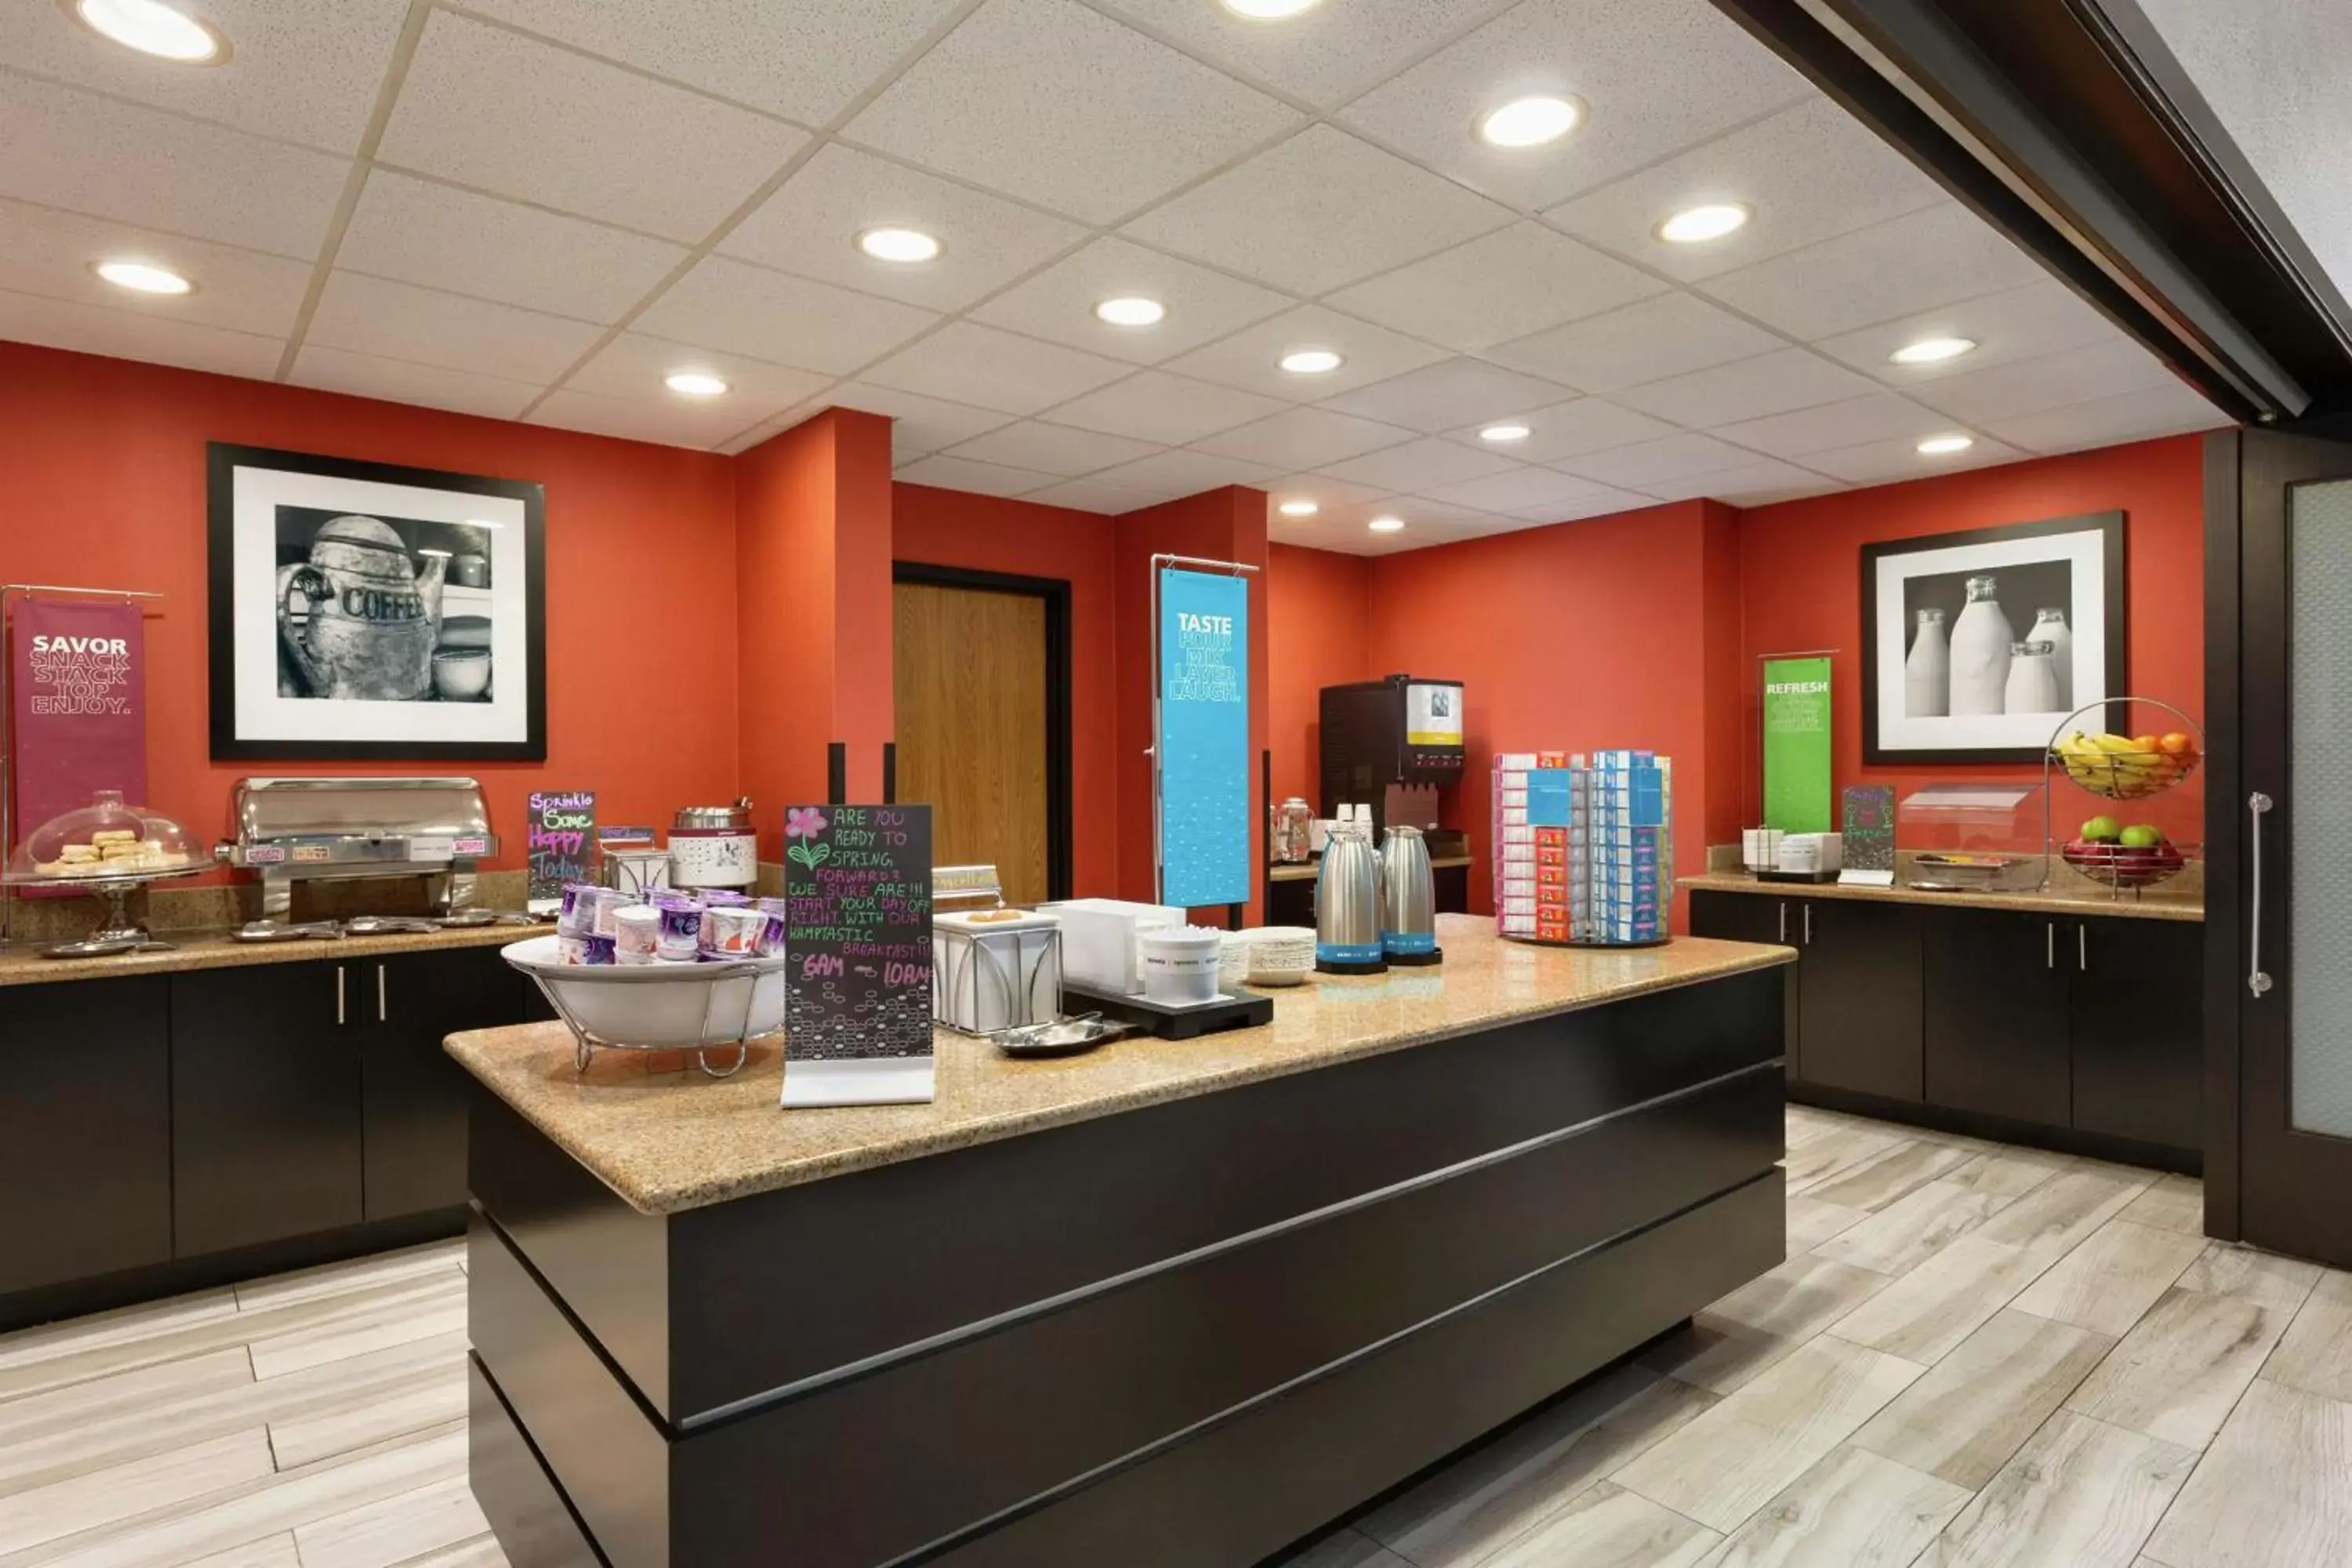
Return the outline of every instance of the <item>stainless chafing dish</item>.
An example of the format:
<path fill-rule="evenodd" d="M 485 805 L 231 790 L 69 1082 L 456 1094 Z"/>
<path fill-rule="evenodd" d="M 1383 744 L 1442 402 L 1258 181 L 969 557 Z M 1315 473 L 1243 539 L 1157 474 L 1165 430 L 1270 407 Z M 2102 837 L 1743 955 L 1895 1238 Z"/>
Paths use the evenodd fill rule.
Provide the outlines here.
<path fill-rule="evenodd" d="M 427 903 L 435 915 L 445 918 L 473 904 L 477 861 L 498 853 L 479 782 L 468 777 L 392 777 L 388 778 L 250 778 L 238 781 L 233 795 L 234 837 L 215 846 L 219 863 L 258 872 L 263 887 L 263 925 L 283 924 L 290 915 L 295 881 L 404 876 L 425 878 Z"/>

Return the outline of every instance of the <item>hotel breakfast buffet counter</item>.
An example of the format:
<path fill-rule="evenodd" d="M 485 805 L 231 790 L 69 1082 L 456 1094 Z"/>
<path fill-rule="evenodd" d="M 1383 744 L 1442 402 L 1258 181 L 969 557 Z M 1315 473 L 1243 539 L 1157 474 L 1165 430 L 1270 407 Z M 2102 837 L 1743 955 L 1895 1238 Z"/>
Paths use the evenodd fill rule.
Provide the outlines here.
<path fill-rule="evenodd" d="M 1486 920 L 1442 917 L 1443 966 L 1277 992 L 1272 1024 L 1187 1042 L 1129 1038 L 1069 1059 L 1016 1062 L 980 1040 L 941 1036 L 934 1104 L 782 1112 L 772 1047 L 733 1079 L 648 1071 L 645 1058 L 604 1055 L 579 1079 L 560 1026 L 531 1026 L 453 1036 L 448 1049 L 478 1079 L 470 1145 L 474 1488 L 514 1563 L 1016 1563 L 1249 1564 L 1658 1333 L 1781 1260 L 1781 948 L 1700 940 L 1615 953 L 1502 944 Z"/>

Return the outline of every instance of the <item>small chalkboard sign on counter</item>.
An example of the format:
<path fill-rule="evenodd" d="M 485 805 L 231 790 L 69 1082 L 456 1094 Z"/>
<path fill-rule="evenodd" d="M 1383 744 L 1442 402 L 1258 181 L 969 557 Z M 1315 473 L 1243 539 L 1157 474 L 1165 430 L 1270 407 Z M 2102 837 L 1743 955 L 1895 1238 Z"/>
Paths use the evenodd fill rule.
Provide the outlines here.
<path fill-rule="evenodd" d="M 527 796 L 528 905 L 535 906 L 558 902 L 565 883 L 590 881 L 596 813 L 594 791 L 530 792 Z"/>
<path fill-rule="evenodd" d="M 787 811 L 785 867 L 787 986 L 782 1105 L 787 1108 L 928 1101 L 934 1098 L 931 902 L 931 825 L 929 806 L 821 805 Z"/>

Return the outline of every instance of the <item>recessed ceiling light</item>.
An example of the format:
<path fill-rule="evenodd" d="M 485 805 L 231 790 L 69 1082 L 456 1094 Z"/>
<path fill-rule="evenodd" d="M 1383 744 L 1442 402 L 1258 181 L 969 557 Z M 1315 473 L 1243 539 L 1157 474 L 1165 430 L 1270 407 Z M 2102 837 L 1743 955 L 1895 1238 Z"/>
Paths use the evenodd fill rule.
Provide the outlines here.
<path fill-rule="evenodd" d="M 921 231 L 905 227 L 885 226 L 866 230 L 858 236 L 857 244 L 866 254 L 877 259 L 897 263 L 919 263 L 933 259 L 940 253 L 941 244 L 936 237 Z"/>
<path fill-rule="evenodd" d="M 212 27 L 162 0 L 68 0 L 68 13 L 92 30 L 110 40 L 152 57 L 188 64 L 217 63 L 227 58 L 230 49 L 225 37 Z"/>
<path fill-rule="evenodd" d="M 1224 8 L 1236 16 L 1254 20 L 1277 20 L 1297 16 L 1311 8 L 1318 0 L 1222 0 Z"/>
<path fill-rule="evenodd" d="M 1964 434 L 1951 434 L 1924 439 L 1917 444 L 1916 450 L 1923 455 L 1938 456 L 1959 452 L 1973 446 L 1973 437 Z"/>
<path fill-rule="evenodd" d="M 1104 300 L 1095 306 L 1094 312 L 1103 322 L 1122 327 L 1147 327 L 1160 323 L 1166 316 L 1166 307 L 1160 300 L 1139 296 L 1124 296 Z"/>
<path fill-rule="evenodd" d="M 1284 354 L 1278 363 L 1281 369 L 1290 374 L 1302 375 L 1327 374 L 1339 368 L 1344 362 L 1340 353 L 1327 348 L 1307 348 L 1292 351 Z"/>
<path fill-rule="evenodd" d="M 1512 149 L 1539 146 L 1560 138 L 1575 128 L 1583 115 L 1580 100 L 1567 97 L 1534 96 L 1514 100 L 1486 113 L 1477 123 L 1477 136 L 1491 145 Z"/>
<path fill-rule="evenodd" d="M 1509 443 L 1526 439 L 1531 433 L 1529 426 L 1514 422 L 1498 424 L 1483 428 L 1479 433 L 1481 440 L 1492 443 Z"/>
<path fill-rule="evenodd" d="M 133 260 L 113 259 L 94 264 L 93 269 L 101 279 L 124 289 L 143 293 L 161 295 L 185 295 L 192 291 L 194 285 L 184 276 L 163 268 Z"/>
<path fill-rule="evenodd" d="M 664 384 L 672 391 L 683 395 L 700 398 L 719 396 L 730 390 L 730 384 L 719 376 L 704 371 L 682 370 L 667 374 Z"/>
<path fill-rule="evenodd" d="M 1922 364 L 1937 363 L 1954 358 L 1970 352 L 1978 346 L 1974 341 L 1958 337 L 1931 337 L 1907 344 L 1895 351 L 1889 357 L 1892 363 L 1902 364 Z"/>
<path fill-rule="evenodd" d="M 1402 519 L 1392 516 L 1385 516 L 1374 517 L 1368 524 L 1369 530 L 1375 532 L 1388 533 L 1404 530 L 1405 524 Z"/>
<path fill-rule="evenodd" d="M 1710 204 L 1678 211 L 1659 224 L 1655 231 L 1658 238 L 1675 244 L 1694 244 L 1719 238 L 1744 226 L 1752 215 L 1748 207 L 1736 204 Z"/>
<path fill-rule="evenodd" d="M 1283 516 L 1297 518 L 1316 515 L 1319 510 L 1318 503 L 1307 500 L 1297 500 L 1281 502 L 1277 509 Z"/>

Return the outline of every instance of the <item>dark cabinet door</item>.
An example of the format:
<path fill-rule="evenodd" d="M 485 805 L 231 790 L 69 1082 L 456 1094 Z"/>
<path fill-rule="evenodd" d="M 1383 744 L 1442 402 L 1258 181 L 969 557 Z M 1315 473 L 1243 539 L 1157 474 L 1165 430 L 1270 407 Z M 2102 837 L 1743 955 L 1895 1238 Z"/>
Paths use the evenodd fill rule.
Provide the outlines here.
<path fill-rule="evenodd" d="M 2071 1009 L 2074 1052 L 2073 1123 L 2077 1129 L 2183 1149 L 2202 1147 L 2202 926 L 2193 922 L 2121 918 L 2079 921 L 2062 932 L 2061 964 L 2071 973 Z"/>
<path fill-rule="evenodd" d="M 1689 921 L 1693 935 L 1748 942 L 1790 945 L 1797 942 L 1794 922 L 1799 917 L 1790 900 L 1771 894 L 1696 889 L 1690 894 Z M 1800 1051 L 1801 1007 L 1800 993 L 1802 964 L 1781 966 L 1784 1005 L 1784 1059 L 1786 1079 L 1794 1082 L 1803 1076 Z"/>
<path fill-rule="evenodd" d="M 362 1030 L 365 1216 L 375 1220 L 462 1205 L 467 1200 L 467 1074 L 442 1048 L 446 1035 L 464 1030 L 495 1027 L 548 1016 L 548 1010 L 528 978 L 506 964 L 495 948 L 471 948 L 371 959 L 353 967 L 362 983 L 354 998 Z"/>
<path fill-rule="evenodd" d="M 185 1258 L 352 1225 L 362 1218 L 361 1047 L 363 963 L 303 962 L 188 972 L 170 976 L 174 1255 Z"/>
<path fill-rule="evenodd" d="M 2074 926 L 2042 914 L 1955 908 L 1928 917 L 1922 927 L 1925 1093 L 1931 1104 L 2060 1127 L 2071 1125 L 2072 1099 L 2069 1040 L 2071 980 L 2074 965 Z"/>
<path fill-rule="evenodd" d="M 172 1242 L 170 1078 L 167 991 L 163 976 L 30 984 L 0 988 L 0 1295 L 170 1260 Z"/>
<path fill-rule="evenodd" d="M 1919 911 L 1910 907 L 1862 899 L 1790 899 L 1790 933 L 1801 952 L 1799 1064 L 1801 1079 L 1829 1087 L 1916 1102 L 1923 1099 L 1922 961 Z"/>

